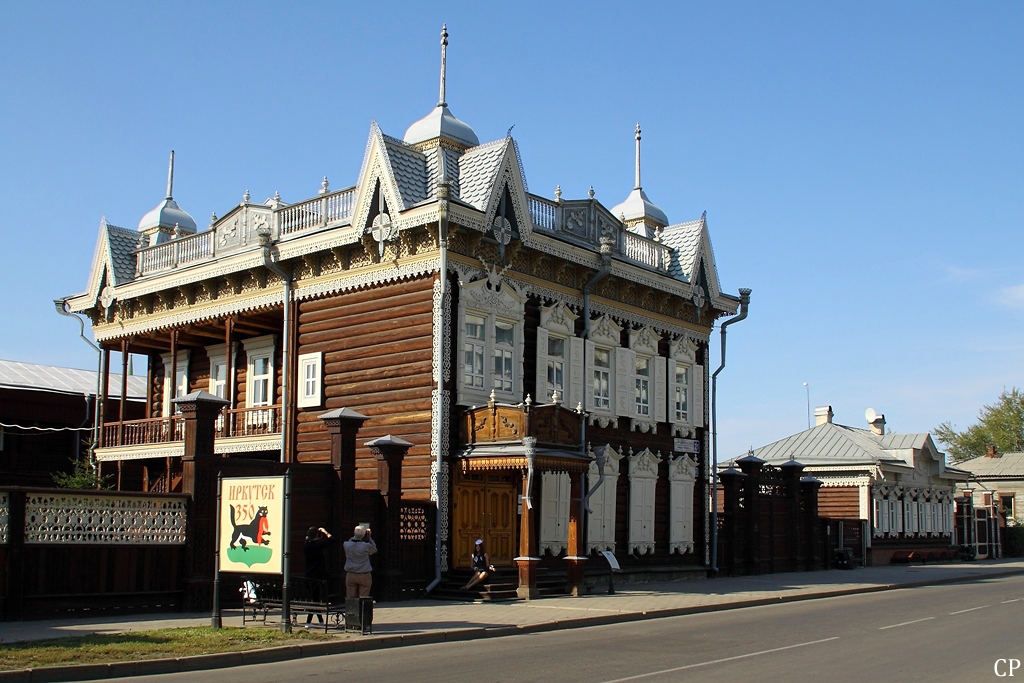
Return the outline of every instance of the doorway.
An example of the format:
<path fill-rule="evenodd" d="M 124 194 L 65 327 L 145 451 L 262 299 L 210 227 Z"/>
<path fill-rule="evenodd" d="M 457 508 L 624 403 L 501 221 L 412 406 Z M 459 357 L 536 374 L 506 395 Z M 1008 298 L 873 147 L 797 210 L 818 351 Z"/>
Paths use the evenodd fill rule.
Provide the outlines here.
<path fill-rule="evenodd" d="M 518 504 L 517 482 L 522 477 L 518 472 L 510 473 L 464 473 L 457 476 L 454 488 L 453 567 L 471 567 L 471 557 L 476 539 L 482 539 L 492 564 L 496 566 L 511 566 L 515 557 Z"/>

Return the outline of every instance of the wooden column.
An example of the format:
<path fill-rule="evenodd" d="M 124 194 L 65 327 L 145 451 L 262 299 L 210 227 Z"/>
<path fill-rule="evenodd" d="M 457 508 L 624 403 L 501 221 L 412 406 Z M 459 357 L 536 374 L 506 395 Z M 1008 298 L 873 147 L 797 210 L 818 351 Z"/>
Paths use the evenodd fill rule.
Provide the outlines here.
<path fill-rule="evenodd" d="M 582 476 L 582 472 L 570 472 L 570 491 L 568 537 L 567 555 L 564 559 L 567 564 L 567 582 L 569 593 L 574 596 L 579 596 L 583 581 L 584 567 L 587 560 L 584 551 L 582 540 Z"/>
<path fill-rule="evenodd" d="M 760 509 L 763 503 L 760 488 L 761 473 L 765 461 L 751 454 L 735 461 L 740 469 L 746 476 L 744 483 L 745 491 L 744 526 L 746 533 L 741 542 L 744 548 L 743 572 L 748 575 L 759 574 L 761 569 L 760 534 Z"/>
<path fill-rule="evenodd" d="M 786 486 L 787 502 L 786 526 L 788 527 L 787 534 L 789 538 L 788 561 L 783 571 L 799 571 L 803 569 L 803 547 L 806 540 L 806 520 L 800 511 L 801 497 L 800 480 L 804 466 L 796 460 L 790 460 L 780 466 Z"/>
<path fill-rule="evenodd" d="M 811 571 L 822 568 L 822 558 L 820 554 L 820 518 L 818 512 L 818 501 L 819 491 L 822 481 L 814 477 L 806 476 L 800 480 L 801 495 L 804 502 L 804 518 L 800 522 L 805 526 L 806 532 L 805 536 L 808 549 L 806 555 L 805 566 L 800 569 Z"/>
<path fill-rule="evenodd" d="M 216 505 L 217 493 L 217 468 L 214 454 L 215 424 L 218 415 L 227 402 L 205 391 L 197 391 L 171 401 L 179 408 L 184 422 L 184 453 L 182 458 L 183 492 L 191 497 L 187 533 L 185 610 L 190 611 L 208 610 L 212 606 L 217 515 Z"/>
<path fill-rule="evenodd" d="M 740 552 L 740 539 L 744 538 L 743 525 L 747 522 L 741 513 L 740 502 L 744 488 L 742 481 L 746 475 L 734 468 L 730 468 L 720 473 L 719 478 L 723 491 L 723 514 L 722 527 L 718 547 L 719 571 L 731 575 L 738 574 L 742 564 Z"/>
<path fill-rule="evenodd" d="M 109 392 L 109 362 L 110 352 L 108 348 L 103 348 L 102 353 L 102 375 L 100 391 L 100 396 L 96 399 L 100 401 L 99 406 L 99 420 L 100 424 L 99 433 L 99 442 L 98 446 L 106 446 L 113 445 L 105 443 L 103 426 L 105 422 L 107 397 Z M 121 445 L 120 441 L 114 445 Z"/>
<path fill-rule="evenodd" d="M 522 489 L 522 501 L 520 523 L 520 537 L 519 556 L 514 559 L 517 565 L 519 578 L 519 584 L 517 590 L 518 597 L 522 599 L 536 599 L 540 596 L 537 584 L 537 567 L 541 558 L 537 557 L 536 548 L 536 533 L 534 527 L 535 516 L 530 504 L 532 495 L 531 486 L 530 467 L 523 472 Z M 526 449 L 527 462 L 532 466 L 536 443 L 536 437 L 524 437 L 523 442 Z M 539 476 L 539 472 L 535 472 L 534 477 Z"/>
<path fill-rule="evenodd" d="M 343 538 L 347 538 L 356 523 L 354 507 L 356 460 L 356 436 L 359 430 L 368 417 L 348 408 L 341 408 L 319 415 L 331 436 L 331 461 L 335 474 L 334 490 L 331 497 L 332 521 Z"/>
<path fill-rule="evenodd" d="M 388 435 L 365 443 L 377 461 L 377 486 L 383 497 L 385 506 L 385 524 L 381 534 L 376 537 L 383 542 L 379 550 L 381 556 L 378 566 L 378 574 L 382 580 L 382 588 L 376 593 L 384 599 L 394 601 L 400 600 L 402 583 L 400 533 L 401 515 L 402 467 L 405 456 L 412 444 L 398 437 Z"/>

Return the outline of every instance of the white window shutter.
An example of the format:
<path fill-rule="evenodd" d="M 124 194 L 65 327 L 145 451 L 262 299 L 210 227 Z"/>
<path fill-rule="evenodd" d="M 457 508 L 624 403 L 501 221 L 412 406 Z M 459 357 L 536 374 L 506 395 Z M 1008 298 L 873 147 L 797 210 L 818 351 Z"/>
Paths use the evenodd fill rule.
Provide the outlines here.
<path fill-rule="evenodd" d="M 635 376 L 636 354 L 633 350 L 618 346 L 615 350 L 614 370 L 615 380 L 614 394 L 615 398 L 615 415 L 629 417 L 635 416 Z"/>
<path fill-rule="evenodd" d="M 569 475 L 565 473 L 543 473 L 542 478 L 541 512 L 541 528 L 540 541 L 538 551 L 542 553 L 546 550 L 557 556 L 568 547 L 568 538 L 569 492 L 570 486 Z"/>
<path fill-rule="evenodd" d="M 568 379 L 568 399 L 565 406 L 574 411 L 583 400 L 584 387 L 586 383 L 584 369 L 584 339 L 572 336 L 569 340 Z"/>
<path fill-rule="evenodd" d="M 584 346 L 585 352 L 584 374 L 585 378 L 583 384 L 584 388 L 584 405 L 586 410 L 590 411 L 594 409 L 593 392 L 594 354 L 595 349 L 593 341 L 589 340 L 585 340 Z"/>
<path fill-rule="evenodd" d="M 547 357 L 549 334 L 547 329 L 538 327 L 537 334 L 536 371 L 535 378 L 536 382 L 535 389 L 534 402 L 538 404 L 547 403 L 552 399 L 547 392 Z"/>
<path fill-rule="evenodd" d="M 690 418 L 690 423 L 696 427 L 704 427 L 706 423 L 704 409 L 704 367 L 700 365 L 692 365 L 692 388 L 691 392 L 692 414 Z"/>
<path fill-rule="evenodd" d="M 667 404 L 669 396 L 667 382 L 667 359 L 660 356 L 653 358 L 654 368 L 654 390 L 653 394 L 654 406 L 654 417 L 655 421 L 661 423 L 667 421 Z"/>

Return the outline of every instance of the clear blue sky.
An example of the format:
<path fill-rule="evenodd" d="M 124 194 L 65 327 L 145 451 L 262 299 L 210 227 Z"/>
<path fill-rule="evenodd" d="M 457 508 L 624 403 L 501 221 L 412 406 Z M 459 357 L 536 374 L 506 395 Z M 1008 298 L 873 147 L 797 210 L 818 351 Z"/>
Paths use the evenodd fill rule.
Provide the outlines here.
<path fill-rule="evenodd" d="M 838 422 L 863 427 L 866 407 L 885 414 L 894 431 L 927 431 L 945 419 L 963 428 L 1005 387 L 1022 386 L 1024 275 L 1021 268 L 1024 150 L 1024 4 L 931 2 L 517 3 L 7 2 L 0 51 L 0 198 L 4 211 L 0 359 L 95 368 L 95 356 L 77 336 L 76 324 L 55 314 L 51 299 L 84 290 L 101 217 L 131 229 L 164 195 L 168 151 L 176 150 L 175 200 L 203 226 L 238 203 L 247 189 L 259 201 L 278 191 L 286 202 L 314 196 L 324 174 L 336 189 L 356 182 L 371 119 L 396 138 L 437 103 L 439 29 L 447 21 L 450 37 L 447 99 L 454 114 L 474 127 L 481 140 L 498 139 L 514 124 L 530 191 L 549 197 L 559 183 L 566 197 L 584 197 L 591 184 L 606 207 L 622 201 L 633 186 L 633 127 L 643 127 L 643 186 L 674 223 L 707 213 L 723 289 L 753 288 L 749 319 L 730 328 L 727 366 L 719 378 L 719 446 L 726 458 L 806 428 L 807 405 L 832 404 Z M 719 334 L 715 330 L 711 369 L 718 365 Z"/>

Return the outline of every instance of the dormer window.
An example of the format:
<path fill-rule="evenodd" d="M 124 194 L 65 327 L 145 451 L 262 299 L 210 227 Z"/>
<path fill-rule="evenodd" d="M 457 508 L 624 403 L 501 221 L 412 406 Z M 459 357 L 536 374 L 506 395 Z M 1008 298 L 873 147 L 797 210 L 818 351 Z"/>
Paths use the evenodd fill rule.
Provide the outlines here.
<path fill-rule="evenodd" d="M 495 277 L 496 283 L 487 278 L 463 285 L 459 304 L 461 324 L 459 328 L 462 361 L 459 402 L 463 404 L 486 404 L 492 390 L 498 400 L 514 402 L 522 399 L 522 331 L 525 299 L 509 284 Z"/>

